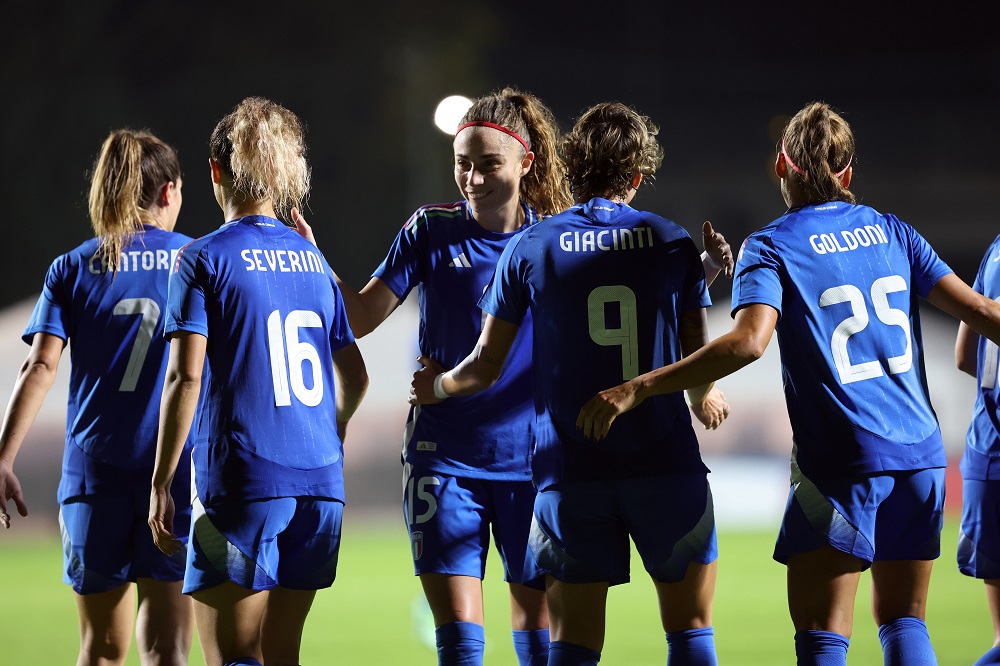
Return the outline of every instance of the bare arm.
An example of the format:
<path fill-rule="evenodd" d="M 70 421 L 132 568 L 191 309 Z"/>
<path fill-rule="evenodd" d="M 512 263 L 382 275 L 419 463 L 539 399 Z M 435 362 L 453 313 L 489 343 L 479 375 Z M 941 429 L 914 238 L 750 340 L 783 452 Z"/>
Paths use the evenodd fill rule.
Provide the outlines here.
<path fill-rule="evenodd" d="M 651 371 L 613 388 L 600 392 L 583 407 L 577 420 L 577 425 L 587 437 L 598 440 L 606 436 L 615 417 L 633 408 L 649 396 L 683 390 L 689 387 L 707 384 L 732 373 L 758 359 L 764 352 L 772 336 L 778 317 L 777 310 L 767 305 L 755 304 L 738 310 L 732 331 L 709 343 L 692 354 L 673 364 Z"/>
<path fill-rule="evenodd" d="M 356 338 L 362 338 L 380 325 L 398 306 L 402 302 L 384 282 L 374 277 L 360 292 L 345 283 L 335 272 L 335 280 L 343 296 L 350 326 Z M 293 208 L 290 213 L 296 225 L 296 231 L 304 238 L 316 246 L 315 236 L 311 227 L 297 208 Z"/>
<path fill-rule="evenodd" d="M 20 516 L 27 516 L 28 512 L 19 481 L 13 471 L 13 464 L 24 439 L 56 377 L 57 368 L 65 343 L 63 339 L 47 333 L 35 333 L 29 354 L 19 370 L 11 397 L 0 430 L 0 522 L 9 529 L 9 516 L 7 512 L 7 500 L 13 500 Z"/>
<path fill-rule="evenodd" d="M 679 335 L 681 350 L 684 357 L 690 356 L 708 343 L 707 316 L 705 307 L 682 312 L 679 321 Z M 700 386 L 688 388 L 686 392 L 689 401 L 693 404 L 701 403 L 713 387 L 714 381 Z"/>
<path fill-rule="evenodd" d="M 180 541 L 172 532 L 172 523 L 174 508 L 170 492 L 170 486 L 193 421 L 201 389 L 201 380 L 208 338 L 198 334 L 187 332 L 178 332 L 172 337 L 169 349 L 168 363 L 160 405 L 159 427 L 153 474 L 148 523 L 157 547 L 166 554 L 173 554 L 183 547 Z"/>
<path fill-rule="evenodd" d="M 929 293 L 927 298 L 934 305 L 943 311 L 962 321 L 978 334 L 988 338 L 995 343 L 1000 344 L 1000 303 L 979 294 L 953 273 L 940 279 Z"/>
<path fill-rule="evenodd" d="M 359 292 L 354 290 L 335 274 L 335 278 L 343 296 L 349 323 L 356 338 L 361 338 L 376 329 L 398 306 L 402 302 L 384 281 L 373 277 L 366 286 Z"/>
<path fill-rule="evenodd" d="M 360 404 L 367 390 L 369 380 L 364 360 L 357 344 L 352 344 L 333 353 L 332 357 L 337 379 L 337 418 L 338 432 L 342 440 L 346 434 L 347 423 L 353 415 Z"/>
<path fill-rule="evenodd" d="M 519 330 L 518 325 L 488 315 L 476 347 L 456 368 L 444 374 L 440 386 L 448 396 L 469 395 L 480 392 L 493 385 L 499 377 L 511 347 Z M 440 371 L 439 366 L 422 356 L 419 360 L 424 367 L 414 373 L 409 402 L 413 404 L 431 404 L 442 401 L 434 393 L 434 382 Z"/>
<path fill-rule="evenodd" d="M 960 322 L 955 347 L 955 358 L 958 369 L 974 377 L 977 377 L 977 358 L 978 342 L 981 337 L 964 322 Z"/>

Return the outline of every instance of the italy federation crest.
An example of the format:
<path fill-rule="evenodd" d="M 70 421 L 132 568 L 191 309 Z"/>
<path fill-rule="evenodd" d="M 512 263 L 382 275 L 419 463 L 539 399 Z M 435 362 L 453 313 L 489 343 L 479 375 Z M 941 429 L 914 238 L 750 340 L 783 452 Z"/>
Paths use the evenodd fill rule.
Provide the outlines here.
<path fill-rule="evenodd" d="M 413 560 L 416 561 L 421 557 L 423 549 L 423 535 L 422 531 L 413 531 L 411 534 L 411 548 Z"/>

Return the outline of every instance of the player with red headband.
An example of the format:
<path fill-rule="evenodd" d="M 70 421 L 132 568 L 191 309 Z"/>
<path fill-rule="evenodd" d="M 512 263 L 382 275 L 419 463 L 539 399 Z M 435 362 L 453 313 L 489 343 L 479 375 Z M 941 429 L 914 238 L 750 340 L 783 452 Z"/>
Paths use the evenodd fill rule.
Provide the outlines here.
<path fill-rule="evenodd" d="M 434 616 L 439 664 L 481 664 L 484 644 L 482 585 L 491 532 L 510 586 L 513 639 L 520 665 L 546 664 L 549 638 L 542 574 L 527 545 L 535 494 L 529 464 L 535 410 L 532 397 L 530 333 L 516 339 L 501 380 L 484 394 L 412 409 L 404 430 L 404 512 L 410 533 L 414 566 Z M 375 329 L 416 287 L 420 311 L 419 346 L 421 355 L 450 368 L 476 346 L 484 315 L 477 305 L 507 243 L 542 218 L 567 209 L 573 203 L 557 151 L 558 127 L 550 110 L 535 96 L 509 88 L 477 99 L 459 124 L 454 141 L 454 173 L 462 201 L 422 206 L 409 218 L 367 286 L 358 293 L 341 283 L 351 327 L 358 338 Z M 717 265 L 723 265 L 730 249 L 723 238 L 710 230 L 705 242 L 713 246 Z"/>

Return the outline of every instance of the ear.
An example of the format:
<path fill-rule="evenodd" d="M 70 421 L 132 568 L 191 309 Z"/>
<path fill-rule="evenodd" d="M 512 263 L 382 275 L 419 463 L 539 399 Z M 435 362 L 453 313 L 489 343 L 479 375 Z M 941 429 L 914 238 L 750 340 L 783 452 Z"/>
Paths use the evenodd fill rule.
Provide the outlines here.
<path fill-rule="evenodd" d="M 213 158 L 209 159 L 210 164 L 212 180 L 214 184 L 218 184 L 221 182 L 222 172 L 221 165 Z"/>
<path fill-rule="evenodd" d="M 637 190 L 641 183 L 644 177 L 642 173 L 635 173 L 632 178 L 630 185 L 633 190 Z"/>
<path fill-rule="evenodd" d="M 788 165 L 784 158 L 783 154 L 779 151 L 776 157 L 774 169 L 775 173 L 779 179 L 787 179 Z"/>
<path fill-rule="evenodd" d="M 848 189 L 850 184 L 852 180 L 853 172 L 853 166 L 849 166 L 842 176 L 840 178 L 840 183 L 844 189 Z"/>
<path fill-rule="evenodd" d="M 169 181 L 160 188 L 157 203 L 159 207 L 164 208 L 170 205 L 172 198 L 172 191 L 175 186 L 174 181 Z"/>
<path fill-rule="evenodd" d="M 521 177 L 525 176 L 530 170 L 533 164 L 535 157 L 535 153 L 529 150 L 524 157 L 521 162 Z"/>

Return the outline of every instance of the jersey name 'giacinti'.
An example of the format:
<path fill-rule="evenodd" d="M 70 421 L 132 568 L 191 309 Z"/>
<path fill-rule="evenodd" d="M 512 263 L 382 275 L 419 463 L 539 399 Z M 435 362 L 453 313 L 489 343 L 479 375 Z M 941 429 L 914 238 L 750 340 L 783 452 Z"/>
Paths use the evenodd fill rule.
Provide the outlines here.
<path fill-rule="evenodd" d="M 305 250 L 280 250 L 252 249 L 248 248 L 241 251 L 241 256 L 246 263 L 246 271 L 299 272 L 325 273 L 323 261 L 317 252 Z"/>
<path fill-rule="evenodd" d="M 178 250 L 157 249 L 157 250 L 128 251 L 121 254 L 118 265 L 118 272 L 152 271 L 157 270 L 169 270 L 177 258 Z M 108 258 L 95 253 L 88 261 L 88 269 L 91 274 L 102 274 L 108 272 Z"/>
<path fill-rule="evenodd" d="M 593 231 L 567 231 L 559 235 L 560 248 L 567 252 L 584 252 L 629 250 L 653 246 L 653 229 L 648 226 L 641 226 L 633 229 L 618 228 Z"/>
<path fill-rule="evenodd" d="M 809 237 L 809 242 L 816 254 L 824 254 L 838 252 L 848 252 L 859 248 L 888 243 L 885 233 L 878 225 L 865 225 L 853 229 L 840 231 L 839 235 L 832 233 L 814 234 Z"/>

